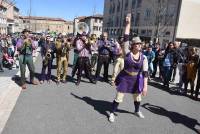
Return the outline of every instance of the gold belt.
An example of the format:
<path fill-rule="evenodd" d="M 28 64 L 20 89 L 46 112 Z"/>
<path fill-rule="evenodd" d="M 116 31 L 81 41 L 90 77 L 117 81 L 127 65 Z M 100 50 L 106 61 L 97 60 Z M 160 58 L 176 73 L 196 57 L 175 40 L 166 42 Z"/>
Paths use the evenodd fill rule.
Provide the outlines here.
<path fill-rule="evenodd" d="M 138 75 L 138 72 L 130 72 L 126 70 L 124 70 L 127 74 L 131 76 L 135 76 Z"/>

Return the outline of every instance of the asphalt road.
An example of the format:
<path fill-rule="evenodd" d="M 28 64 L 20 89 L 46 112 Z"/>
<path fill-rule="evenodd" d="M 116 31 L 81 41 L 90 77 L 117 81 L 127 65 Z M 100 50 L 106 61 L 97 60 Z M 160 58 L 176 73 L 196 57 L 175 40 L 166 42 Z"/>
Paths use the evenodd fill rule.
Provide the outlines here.
<path fill-rule="evenodd" d="M 200 116 L 199 112 L 200 110 L 199 101 L 195 101 L 187 97 L 177 94 L 175 88 L 168 90 L 164 89 L 159 84 L 153 83 L 148 88 L 148 96 L 143 98 L 141 110 L 145 116 L 145 119 L 140 119 L 133 114 L 134 108 L 132 96 L 128 94 L 125 97 L 124 102 L 120 105 L 117 113 L 116 122 L 112 123 L 108 122 L 108 115 L 111 108 L 111 104 L 115 96 L 116 92 L 115 87 L 111 87 L 108 83 L 98 82 L 96 85 L 92 84 L 86 79 L 77 87 L 69 76 L 68 78 L 69 82 L 65 84 L 56 85 L 55 83 L 39 85 L 38 86 L 28 85 L 28 89 L 26 91 L 22 91 L 19 97 L 15 107 L 2 133 L 5 134 L 72 134 L 70 133 L 79 134 L 134 134 L 196 134 L 195 128 L 200 128 Z M 40 56 L 36 62 L 36 73 L 41 73 L 41 60 Z M 55 68 L 53 71 L 53 75 L 57 74 Z M 71 67 L 68 71 L 69 75 L 71 74 Z M 71 56 L 71 62 L 73 57 Z"/>

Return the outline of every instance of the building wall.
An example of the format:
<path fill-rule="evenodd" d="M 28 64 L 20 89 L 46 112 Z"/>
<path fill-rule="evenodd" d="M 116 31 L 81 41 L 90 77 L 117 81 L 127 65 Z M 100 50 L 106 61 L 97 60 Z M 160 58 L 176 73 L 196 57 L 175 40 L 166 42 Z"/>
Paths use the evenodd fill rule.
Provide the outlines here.
<path fill-rule="evenodd" d="M 101 33 L 102 34 L 103 20 L 102 18 L 88 18 L 86 21 L 87 25 L 88 24 L 90 28 L 90 36 L 92 34 L 96 34 L 97 37 L 100 37 Z"/>
<path fill-rule="evenodd" d="M 73 22 L 69 21 L 71 22 L 66 22 L 64 26 L 64 32 L 65 30 L 67 34 L 73 34 Z"/>
<path fill-rule="evenodd" d="M 54 31 L 54 32 L 66 34 L 67 33 L 73 33 L 73 26 L 72 22 L 67 22 L 63 20 L 56 20 L 44 19 L 46 18 L 42 19 L 30 19 L 30 24 L 29 22 L 29 18 L 24 18 L 22 16 L 22 18 L 24 24 L 24 28 L 28 28 L 28 30 L 30 26 L 30 30 L 34 32 L 41 32 Z"/>
<path fill-rule="evenodd" d="M 181 9 L 179 21 L 177 30 L 177 34 L 176 36 L 177 38 L 190 39 L 200 39 L 200 33 L 199 35 L 200 29 L 200 1 L 196 0 L 182 0 L 182 4 Z"/>
<path fill-rule="evenodd" d="M 103 18 L 101 17 L 90 16 L 88 17 L 83 17 L 85 18 L 81 17 L 79 20 L 79 18 L 75 18 L 74 21 L 74 35 L 77 35 L 77 27 L 79 22 L 84 22 L 88 25 L 89 29 L 89 35 L 94 34 L 96 34 L 97 38 L 98 36 L 99 38 L 102 33 L 103 25 Z"/>
<path fill-rule="evenodd" d="M 5 34 L 7 31 L 7 24 L 6 11 L 5 7 L 1 6 L 3 7 L 0 7 L 0 32 L 1 34 Z"/>
<path fill-rule="evenodd" d="M 132 14 L 131 27 L 132 34 L 133 33 L 135 33 L 143 37 L 143 39 L 148 41 L 151 40 L 156 39 L 154 38 L 159 37 L 160 41 L 169 41 L 173 39 L 176 19 L 176 13 L 178 12 L 177 8 L 179 3 L 179 0 L 160 0 L 161 2 L 162 3 L 158 3 L 159 0 L 109 0 L 105 0 L 104 3 L 104 18 L 103 31 L 107 31 L 109 33 L 110 37 L 116 37 L 120 35 L 123 35 L 125 23 L 125 18 L 128 12 Z"/>

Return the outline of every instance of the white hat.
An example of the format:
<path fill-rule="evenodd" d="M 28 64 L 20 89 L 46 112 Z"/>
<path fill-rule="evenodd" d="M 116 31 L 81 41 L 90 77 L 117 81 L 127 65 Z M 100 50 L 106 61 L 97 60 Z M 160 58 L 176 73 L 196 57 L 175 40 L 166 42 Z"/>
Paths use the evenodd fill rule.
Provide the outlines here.
<path fill-rule="evenodd" d="M 142 44 L 142 42 L 140 38 L 141 37 L 133 37 L 131 41 L 131 44 L 135 44 L 139 43 Z"/>

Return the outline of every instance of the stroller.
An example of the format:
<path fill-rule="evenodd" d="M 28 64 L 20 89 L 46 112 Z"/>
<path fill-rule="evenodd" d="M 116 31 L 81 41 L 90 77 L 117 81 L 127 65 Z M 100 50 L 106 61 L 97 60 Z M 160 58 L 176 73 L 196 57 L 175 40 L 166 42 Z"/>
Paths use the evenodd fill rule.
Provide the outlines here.
<path fill-rule="evenodd" d="M 3 61 L 2 59 L 3 65 L 4 67 L 10 69 L 8 70 L 12 70 L 13 64 L 14 64 L 14 60 L 13 56 L 9 54 L 7 50 L 9 49 L 5 48 L 4 50 L 3 57 Z"/>

